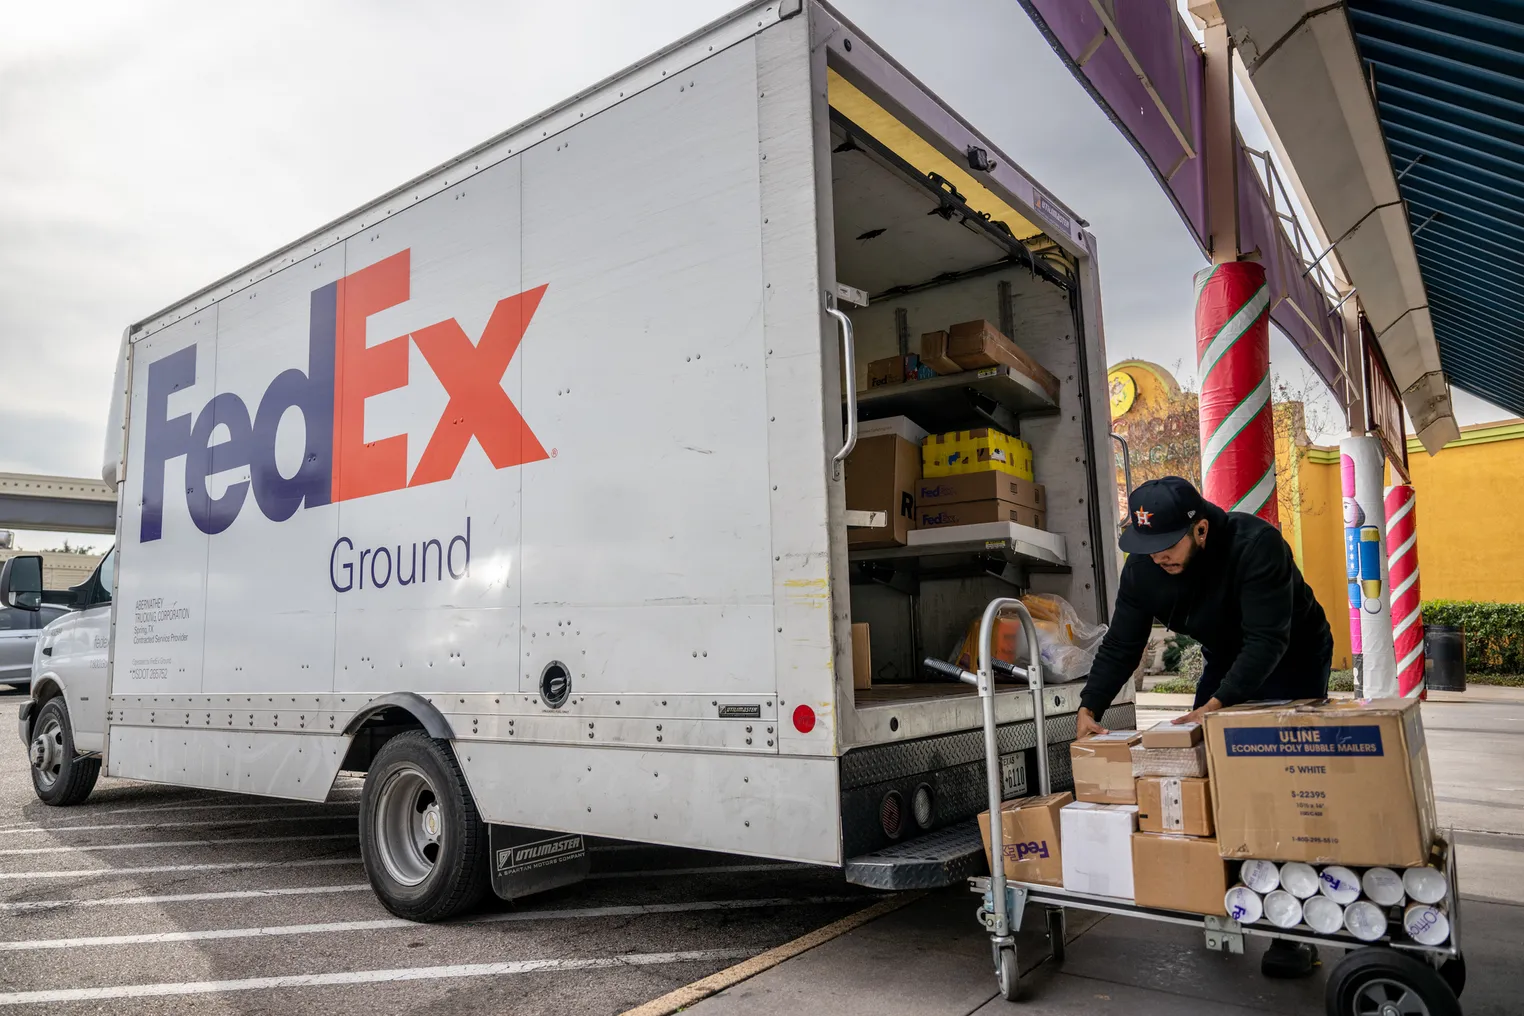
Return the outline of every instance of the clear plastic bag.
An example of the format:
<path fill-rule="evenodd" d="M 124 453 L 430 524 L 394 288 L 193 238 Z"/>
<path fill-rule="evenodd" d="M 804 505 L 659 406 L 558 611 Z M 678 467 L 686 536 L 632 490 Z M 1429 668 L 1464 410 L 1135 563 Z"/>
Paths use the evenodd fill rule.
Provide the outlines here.
<path fill-rule="evenodd" d="M 1106 625 L 1092 625 L 1083 621 L 1070 603 L 1061 597 L 1049 594 L 1029 594 L 1021 599 L 1034 619 L 1045 684 L 1059 684 L 1081 679 L 1088 674 L 1096 652 L 1107 630 Z M 1014 616 L 996 619 L 993 643 L 995 658 L 1020 664 L 1029 657 L 1024 632 Z M 969 671 L 977 668 L 977 644 L 979 618 L 970 622 L 963 639 L 951 657 L 951 661 Z"/>

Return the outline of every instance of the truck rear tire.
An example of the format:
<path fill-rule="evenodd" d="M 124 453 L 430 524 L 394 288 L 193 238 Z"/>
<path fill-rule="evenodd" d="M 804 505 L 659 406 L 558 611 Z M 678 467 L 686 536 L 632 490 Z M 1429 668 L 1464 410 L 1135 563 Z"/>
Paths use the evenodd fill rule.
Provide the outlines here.
<path fill-rule="evenodd" d="M 76 754 L 69 717 L 64 699 L 60 696 L 48 700 L 40 709 L 32 728 L 33 735 L 28 747 L 28 752 L 34 789 L 39 799 L 51 806 L 71 806 L 83 802 L 91 792 L 98 778 L 101 761 L 98 756 L 82 757 Z"/>
<path fill-rule="evenodd" d="M 401 918 L 423 922 L 444 920 L 477 906 L 490 890 L 490 852 L 487 827 L 480 818 L 450 743 L 435 739 L 420 729 L 395 735 L 379 750 L 366 776 L 361 800 L 359 836 L 363 860 L 371 885 L 385 907 Z"/>

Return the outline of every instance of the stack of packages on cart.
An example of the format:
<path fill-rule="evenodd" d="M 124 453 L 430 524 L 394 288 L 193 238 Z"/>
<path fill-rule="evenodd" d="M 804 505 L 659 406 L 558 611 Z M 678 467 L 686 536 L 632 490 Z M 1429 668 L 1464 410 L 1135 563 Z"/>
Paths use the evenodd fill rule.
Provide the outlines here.
<path fill-rule="evenodd" d="M 1259 923 L 1327 935 L 1345 933 L 1364 941 L 1393 940 L 1443 946 L 1450 934 L 1446 844 L 1436 836 L 1436 811 L 1417 700 L 1372 701 L 1252 703 L 1209 714 L 1205 725 L 1164 723 L 1146 731 L 1115 731 L 1071 744 L 1075 792 L 1006 802 L 1002 807 L 1006 877 L 1161 909 L 1230 917 L 1243 924 Z M 988 852 L 988 813 L 979 817 Z"/>

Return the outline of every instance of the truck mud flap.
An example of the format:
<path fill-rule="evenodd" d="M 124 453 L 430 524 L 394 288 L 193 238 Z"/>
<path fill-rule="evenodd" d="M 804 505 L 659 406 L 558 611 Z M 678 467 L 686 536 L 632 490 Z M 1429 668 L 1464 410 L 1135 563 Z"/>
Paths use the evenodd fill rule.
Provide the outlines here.
<path fill-rule="evenodd" d="M 492 867 L 492 886 L 496 895 L 507 901 L 583 881 L 590 871 L 590 857 L 584 836 L 577 834 L 557 834 L 540 830 L 493 824 L 489 826 Z"/>

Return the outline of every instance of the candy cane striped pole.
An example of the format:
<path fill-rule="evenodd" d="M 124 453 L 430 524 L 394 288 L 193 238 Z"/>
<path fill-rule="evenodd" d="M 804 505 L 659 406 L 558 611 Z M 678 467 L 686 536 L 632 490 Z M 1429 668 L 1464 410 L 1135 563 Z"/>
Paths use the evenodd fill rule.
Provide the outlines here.
<path fill-rule="evenodd" d="M 1414 488 L 1407 485 L 1385 487 L 1384 500 L 1388 527 L 1387 544 L 1391 549 L 1388 555 L 1392 623 L 1399 691 L 1403 697 L 1426 697 L 1424 642 L 1418 567 Z"/>
<path fill-rule="evenodd" d="M 1196 319 L 1203 496 L 1226 510 L 1251 513 L 1278 525 L 1269 361 L 1269 293 L 1263 266 L 1255 262 L 1241 261 L 1215 265 L 1196 274 Z"/>

